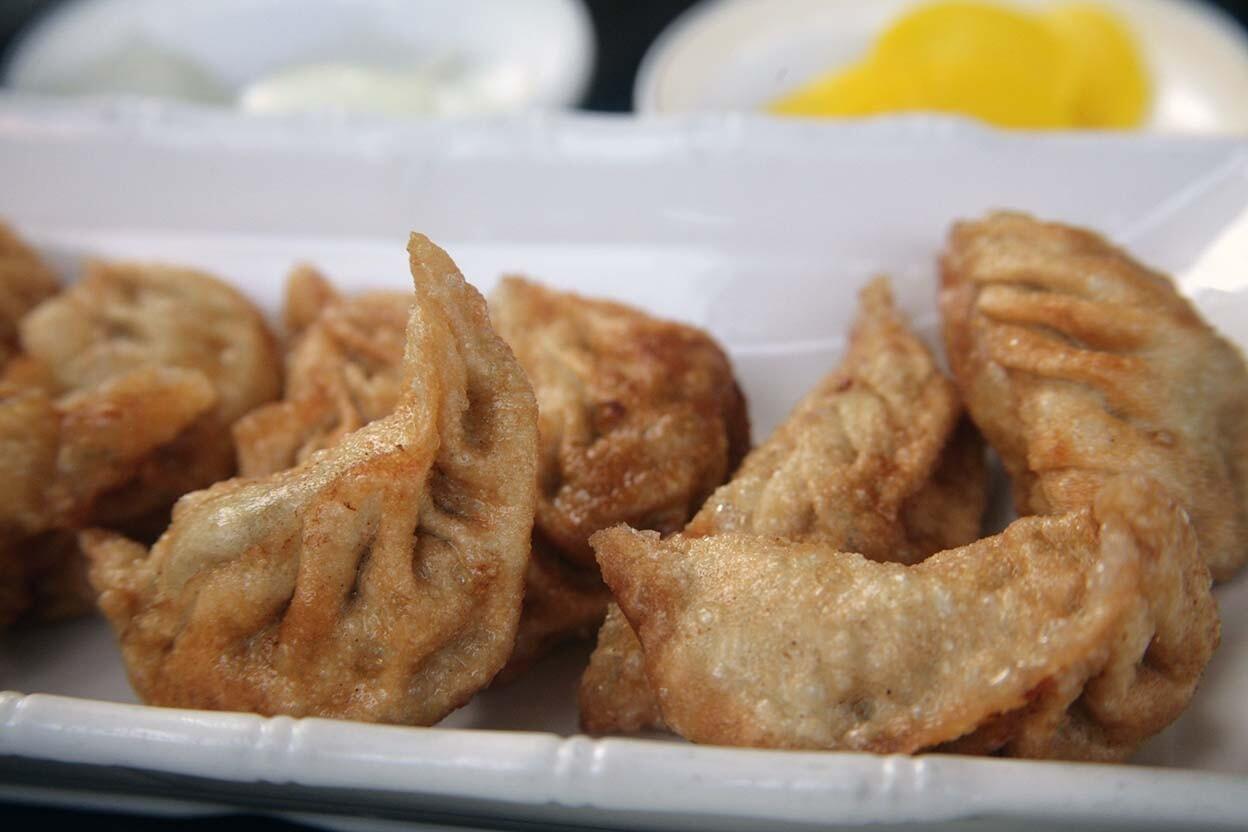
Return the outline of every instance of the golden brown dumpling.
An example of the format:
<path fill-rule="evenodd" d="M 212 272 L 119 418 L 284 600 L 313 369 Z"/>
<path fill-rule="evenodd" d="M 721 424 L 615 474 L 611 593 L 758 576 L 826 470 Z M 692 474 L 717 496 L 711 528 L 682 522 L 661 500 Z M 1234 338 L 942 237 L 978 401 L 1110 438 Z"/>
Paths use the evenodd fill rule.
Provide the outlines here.
<path fill-rule="evenodd" d="M 550 482 L 572 471 L 573 484 L 588 484 L 599 492 L 602 517 L 649 522 L 665 529 L 678 528 L 705 494 L 737 462 L 748 440 L 743 406 L 724 353 L 703 332 L 658 320 L 623 305 L 585 299 L 512 278 L 506 279 L 492 300 L 494 321 L 532 378 L 538 378 L 543 430 L 541 482 Z M 319 273 L 307 266 L 296 269 L 288 282 L 284 316 L 291 341 L 284 401 L 255 410 L 234 427 L 242 473 L 249 475 L 268 474 L 294 465 L 316 450 L 331 446 L 353 430 L 391 411 L 397 398 L 404 317 L 411 297 L 391 292 L 371 292 L 344 299 Z M 561 641 L 593 637 L 610 597 L 597 572 L 567 555 L 538 522 L 527 574 L 525 608 L 512 661 L 498 678 L 502 683 L 516 676 Z M 597 401 L 615 412 L 619 425 L 592 448 L 581 431 L 593 408 L 574 399 L 586 391 L 577 374 L 596 386 Z M 576 372 L 551 373 L 553 359 L 577 362 Z M 653 434 L 639 434 L 647 409 L 657 422 Z M 609 335 L 625 342 L 603 346 Z M 638 480 L 632 493 L 620 484 Z M 568 517 L 579 509 L 561 509 Z"/>
<path fill-rule="evenodd" d="M 175 508 L 173 523 L 151 550 L 106 532 L 83 536 L 101 606 L 118 633 L 132 682 L 143 700 L 152 704 L 417 724 L 434 724 L 492 679 L 511 653 L 519 616 L 536 494 L 537 416 L 532 390 L 509 349 L 491 329 L 483 300 L 464 280 L 448 256 L 422 236 L 413 235 L 409 247 L 416 292 L 407 329 L 401 398 L 393 411 L 287 470 L 263 477 L 234 479 L 184 497 Z"/>
<path fill-rule="evenodd" d="M 1090 506 L 1061 516 L 1022 518 L 997 536 L 933 555 L 915 566 L 878 562 L 817 542 L 797 542 L 740 532 L 666 538 L 617 526 L 592 537 L 607 582 L 643 645 L 645 669 L 667 725 L 696 742 L 765 747 L 915 752 L 988 730 L 992 741 L 972 748 L 1040 756 L 1118 760 L 1175 718 L 1187 704 L 1218 639 L 1218 623 L 1208 575 L 1185 511 L 1152 481 L 1136 477 L 1110 481 Z"/>
<path fill-rule="evenodd" d="M 23 316 L 38 304 L 55 294 L 60 288 L 57 278 L 34 251 L 6 225 L 0 221 L 0 368 L 18 351 L 18 324 Z"/>
<path fill-rule="evenodd" d="M 231 475 L 234 463 L 228 425 L 245 411 L 275 395 L 279 381 L 273 341 L 256 309 L 235 291 L 214 278 L 190 271 L 149 264 L 93 263 L 82 281 L 29 312 L 20 323 L 21 354 L 8 363 L 0 388 L 0 550 L 11 574 L 25 574 L 30 587 L 9 594 L 26 602 L 2 617 L 11 619 L 24 612 L 36 619 L 86 611 L 82 561 L 74 556 L 73 531 L 90 524 L 153 538 L 168 521 L 168 512 L 177 496 Z"/>
<path fill-rule="evenodd" d="M 949 359 L 969 411 L 1010 472 L 1019 514 L 1062 513 L 1088 504 L 1107 479 L 1123 472 L 1143 472 L 1163 482 L 1191 513 L 1202 551 L 1216 580 L 1227 580 L 1248 560 L 1248 370 L 1239 351 L 1204 322 L 1166 276 L 1143 267 L 1093 233 L 1012 213 L 996 213 L 981 221 L 955 224 L 943 257 L 941 301 Z"/>
<path fill-rule="evenodd" d="M 713 494 L 683 532 L 682 538 L 699 538 L 734 532 L 822 544 L 837 549 L 859 552 L 875 560 L 914 563 L 936 551 L 968 543 L 979 536 L 986 499 L 986 477 L 982 441 L 961 417 L 961 405 L 951 382 L 940 371 L 932 355 L 896 310 L 888 283 L 881 278 L 865 287 L 843 364 L 814 387 L 766 442 L 751 452 L 732 479 Z M 630 731 L 662 725 L 658 707 L 645 680 L 641 647 L 623 615 L 613 608 L 599 633 L 598 644 L 581 684 L 581 725 L 592 734 Z"/>
<path fill-rule="evenodd" d="M 284 318 L 291 338 L 283 400 L 250 412 L 233 426 L 241 475 L 260 476 L 294 466 L 319 449 L 332 446 L 349 433 L 392 412 L 400 396 L 403 373 L 401 367 L 411 295 L 399 292 L 374 291 L 343 299 L 315 269 L 301 265 L 289 278 Z"/>
<path fill-rule="evenodd" d="M 281 373 L 273 338 L 256 308 L 226 283 L 196 271 L 155 264 L 96 261 L 81 281 L 33 311 L 21 323 L 22 355 L 45 368 L 58 396 L 86 391 L 131 372 L 165 368 L 200 373 L 215 396 L 210 411 L 135 469 L 129 483 L 97 500 L 89 512 L 88 522 L 112 527 L 143 519 L 154 511 L 166 510 L 181 495 L 232 475 L 235 469 L 230 427 L 243 414 L 278 395 Z"/>
<path fill-rule="evenodd" d="M 527 280 L 506 277 L 491 297 L 491 314 L 501 335 L 509 343 L 532 380 L 542 414 L 542 477 L 537 528 L 569 561 L 592 568 L 595 560 L 587 538 L 597 530 L 622 521 L 663 532 L 678 531 L 708 495 L 726 479 L 749 448 L 749 431 L 745 403 L 723 350 L 705 333 L 692 327 L 653 318 L 630 306 L 548 289 Z"/>
<path fill-rule="evenodd" d="M 491 314 L 501 336 L 511 345 L 534 386 L 540 413 L 539 499 L 534 534 L 534 552 L 516 654 L 504 674 L 512 677 L 560 641 L 592 635 L 602 620 L 609 596 L 599 577 L 587 539 L 595 531 L 620 522 L 668 533 L 680 529 L 702 502 L 731 473 L 749 447 L 749 429 L 745 403 L 725 354 L 709 335 L 692 327 L 657 319 L 629 306 L 549 289 L 521 278 L 505 278 L 491 297 Z"/>

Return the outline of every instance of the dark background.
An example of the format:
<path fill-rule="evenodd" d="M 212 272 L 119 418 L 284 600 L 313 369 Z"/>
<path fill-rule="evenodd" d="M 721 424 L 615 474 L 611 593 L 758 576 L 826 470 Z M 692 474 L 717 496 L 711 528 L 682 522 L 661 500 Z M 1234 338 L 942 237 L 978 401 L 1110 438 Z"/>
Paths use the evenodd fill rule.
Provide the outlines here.
<path fill-rule="evenodd" d="M 633 81 L 639 62 L 656 35 L 680 13 L 695 4 L 696 0 L 585 0 L 595 24 L 597 43 L 597 65 L 583 105 L 588 110 L 631 111 Z M 23 807 L 0 803 L 0 824 L 11 829 L 25 829 L 53 823 L 63 823 L 95 829 L 122 829 L 134 832 L 164 832 L 175 829 L 207 832 L 265 830 L 299 830 L 304 828 L 286 822 L 254 816 L 239 816 L 221 819 L 165 820 L 129 816 Z M 65 0 L 0 0 L 0 62 L 17 32 L 37 16 Z M 1220 0 L 1212 4 L 1225 8 L 1243 25 L 1248 27 L 1248 3 Z"/>

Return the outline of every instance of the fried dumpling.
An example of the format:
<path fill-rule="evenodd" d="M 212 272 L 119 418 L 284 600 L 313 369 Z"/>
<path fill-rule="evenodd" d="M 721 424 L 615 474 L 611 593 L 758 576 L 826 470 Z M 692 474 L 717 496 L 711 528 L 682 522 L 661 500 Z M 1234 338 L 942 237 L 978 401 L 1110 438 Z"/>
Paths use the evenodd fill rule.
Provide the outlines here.
<path fill-rule="evenodd" d="M 736 391 L 725 357 L 708 337 L 690 328 L 655 320 L 637 310 L 547 290 L 511 277 L 493 297 L 493 315 L 501 335 L 510 340 L 529 374 L 542 373 L 546 381 L 538 400 L 545 413 L 568 415 L 578 391 L 573 372 L 554 377 L 539 361 L 552 359 L 532 346 L 539 339 L 548 353 L 560 350 L 609 386 L 612 373 L 659 374 L 660 364 L 678 374 L 683 361 L 693 365 L 685 374 L 705 373 L 724 390 L 704 391 L 705 384 L 694 384 L 674 419 L 675 429 L 656 432 L 653 446 L 676 454 L 665 493 L 644 482 L 638 493 L 650 490 L 677 526 L 687 520 L 691 508 L 664 506 L 663 501 L 692 499 L 683 492 L 705 488 L 697 478 L 726 476 L 722 469 L 737 462 L 741 450 L 718 451 L 727 418 L 709 398 Z M 302 265 L 289 278 L 283 317 L 290 339 L 285 400 L 256 410 L 234 425 L 241 473 L 258 476 L 291 467 L 318 449 L 332 446 L 353 430 L 388 413 L 397 401 L 404 316 L 411 297 L 391 292 L 370 292 L 345 299 L 313 268 Z M 512 679 L 559 642 L 593 636 L 610 596 L 596 571 L 568 558 L 538 524 L 528 569 L 525 608 L 512 661 L 499 676 L 500 683 Z M 633 347 L 618 346 L 609 353 L 576 356 L 567 345 L 568 333 L 595 331 L 610 326 L 634 339 Z M 619 441 L 615 455 L 603 454 L 601 462 L 580 458 L 580 469 L 593 477 L 593 465 L 615 464 L 614 472 L 634 477 L 625 457 L 632 453 L 636 469 L 650 476 L 650 459 Z M 543 417 L 543 427 L 557 426 L 543 438 L 542 481 L 558 475 L 559 450 L 553 437 L 569 433 L 559 419 Z M 638 393 L 650 396 L 656 409 L 675 397 L 669 389 L 654 383 L 630 387 L 636 410 Z M 638 338 L 646 338 L 668 351 L 661 356 L 639 359 Z M 689 441 L 692 418 L 704 419 L 708 441 L 699 446 Z M 599 478 L 600 491 L 611 491 L 610 484 Z M 594 340 L 581 339 L 582 350 Z"/>
<path fill-rule="evenodd" d="M 582 675 L 578 693 L 579 720 L 582 731 L 592 735 L 633 733 L 645 730 L 661 730 L 666 727 L 655 694 L 651 692 L 642 646 L 629 622 L 617 604 L 612 601 L 607 608 L 589 664 Z"/>
<path fill-rule="evenodd" d="M 599 529 L 622 522 L 662 532 L 678 531 L 749 450 L 749 431 L 745 403 L 725 353 L 707 334 L 693 327 L 657 319 L 626 305 L 552 290 L 521 278 L 505 278 L 491 296 L 491 314 L 500 333 L 510 344 L 533 382 L 541 411 L 542 477 L 537 528 L 569 561 L 593 568 L 595 559 L 587 538 Z"/>
<path fill-rule="evenodd" d="M 165 449 L 209 413 L 218 400 L 215 389 L 201 372 L 179 368 L 147 367 L 132 370 L 83 389 L 55 396 L 43 388 L 0 383 L 0 457 L 5 463 L 0 474 L 1 524 L 10 534 L 32 534 L 56 528 L 74 528 L 99 517 L 99 506 L 118 490 L 128 488 Z"/>
<path fill-rule="evenodd" d="M 402 362 L 411 294 L 391 291 L 371 291 L 347 299 L 339 295 L 323 276 L 309 266 L 297 267 L 288 280 L 284 318 L 290 340 L 283 400 L 252 411 L 237 422 L 233 429 L 241 476 L 261 476 L 295 466 L 319 449 L 333 446 L 346 435 L 392 412 L 399 398 L 403 376 Z"/>
<path fill-rule="evenodd" d="M 112 534 L 87 533 L 84 541 L 101 607 L 117 631 L 132 682 L 143 700 L 152 704 L 432 725 L 490 681 L 512 651 L 520 609 L 536 496 L 537 414 L 531 386 L 509 349 L 491 329 L 484 302 L 445 253 L 422 236 L 413 234 L 409 247 L 415 288 L 402 367 L 402 394 L 394 410 L 289 469 L 260 478 L 238 478 L 186 496 L 175 507 L 173 523 L 151 550 Z"/>
<path fill-rule="evenodd" d="M 46 266 L 36 252 L 17 236 L 11 228 L 0 221 L 0 368 L 18 351 L 18 325 L 22 317 L 38 304 L 55 294 L 60 288 L 56 275 Z"/>
<path fill-rule="evenodd" d="M 607 582 L 644 647 L 646 670 L 667 725 L 696 742 L 767 747 L 912 752 L 937 747 L 985 727 L 1006 725 L 1003 715 L 1021 714 L 1010 732 L 1016 752 L 1058 757 L 1086 747 L 1062 743 L 1072 730 L 1094 730 L 1113 741 L 1114 757 L 1122 757 L 1146 736 L 1173 720 L 1187 703 L 1217 640 L 1218 623 L 1209 578 L 1185 512 L 1154 482 L 1138 477 L 1110 481 L 1090 506 L 1061 516 L 1022 518 L 997 536 L 936 554 L 915 565 L 876 562 L 822 543 L 796 542 L 739 532 L 666 538 L 617 526 L 592 537 Z M 1027 709 L 1041 701 L 1038 716 Z"/>
<path fill-rule="evenodd" d="M 73 610 L 84 611 L 81 561 L 73 556 L 73 531 L 92 524 L 154 538 L 167 522 L 169 508 L 180 495 L 231 475 L 234 457 L 228 427 L 240 414 L 276 395 L 279 373 L 273 341 L 257 310 L 236 291 L 216 279 L 191 271 L 148 264 L 93 263 L 83 280 L 29 312 L 20 323 L 20 354 L 7 364 L 0 388 L 0 556 L 12 561 L 10 572 L 28 575 L 30 617 L 45 618 Z M 58 601 L 58 588 L 74 590 Z"/>
<path fill-rule="evenodd" d="M 714 493 L 684 530 L 685 536 L 701 536 L 738 531 L 790 539 L 838 540 L 838 545 L 877 560 L 913 563 L 938 550 L 968 542 L 978 537 L 985 503 L 985 478 L 981 445 L 972 430 L 958 430 L 963 411 L 952 382 L 938 368 L 932 353 L 911 330 L 895 306 L 888 281 L 880 277 L 860 292 L 860 307 L 842 367 L 823 379 L 796 407 L 766 442 L 750 454 L 732 480 Z M 954 496 L 941 524 L 931 522 L 928 493 L 943 464 L 954 469 L 946 482 Z"/>
<path fill-rule="evenodd" d="M 90 512 L 91 523 L 113 526 L 165 508 L 183 494 L 232 475 L 235 469 L 230 427 L 240 416 L 278 395 L 281 371 L 273 338 L 256 308 L 229 285 L 197 271 L 155 264 L 98 262 L 90 264 L 84 279 L 30 313 L 20 324 L 23 355 L 46 368 L 59 394 L 88 390 L 132 372 L 164 368 L 200 373 L 215 392 L 211 410 L 140 467 L 126 487 L 103 498 Z"/>
<path fill-rule="evenodd" d="M 997 213 L 981 221 L 955 224 L 943 257 L 941 302 L 949 360 L 972 417 L 1000 454 L 1011 477 L 1019 514 L 1060 513 L 1089 504 L 1103 483 L 1120 472 L 1144 472 L 1164 483 L 1191 514 L 1201 548 L 1215 579 L 1227 580 L 1248 560 L 1248 373 L 1240 352 L 1205 323 L 1168 277 L 1143 267 L 1093 233 L 1012 213 Z"/>
<path fill-rule="evenodd" d="M 733 479 L 714 493 L 680 536 L 686 540 L 735 533 L 820 543 L 835 550 L 855 551 L 875 560 L 914 563 L 936 551 L 968 543 L 979 536 L 986 499 L 986 475 L 982 442 L 961 416 L 961 407 L 953 386 L 895 308 L 887 280 L 879 279 L 866 286 L 843 364 L 810 391 L 767 441 L 750 453 Z M 590 733 L 630 731 L 661 725 L 658 708 L 645 680 L 640 646 L 625 617 L 613 609 L 607 616 L 580 690 L 581 724 Z"/>
<path fill-rule="evenodd" d="M 282 313 L 283 333 L 289 343 L 293 341 L 318 319 L 326 309 L 342 303 L 344 298 L 319 269 L 307 263 L 299 263 L 291 270 L 286 283 Z M 402 309 L 407 312 L 410 296 L 406 292 L 396 291 L 391 294 L 397 299 L 401 299 Z"/>
<path fill-rule="evenodd" d="M 681 528 L 711 492 L 729 476 L 749 448 L 749 429 L 745 403 L 726 355 L 709 335 L 693 327 L 657 319 L 626 305 L 549 289 L 521 278 L 505 277 L 491 297 L 491 314 L 500 334 L 512 347 L 533 384 L 539 405 L 540 433 L 539 495 L 529 587 L 516 655 L 505 674 L 510 677 L 560 641 L 591 635 L 602 620 L 610 596 L 601 582 L 587 538 L 595 531 L 620 522 L 668 533 Z"/>

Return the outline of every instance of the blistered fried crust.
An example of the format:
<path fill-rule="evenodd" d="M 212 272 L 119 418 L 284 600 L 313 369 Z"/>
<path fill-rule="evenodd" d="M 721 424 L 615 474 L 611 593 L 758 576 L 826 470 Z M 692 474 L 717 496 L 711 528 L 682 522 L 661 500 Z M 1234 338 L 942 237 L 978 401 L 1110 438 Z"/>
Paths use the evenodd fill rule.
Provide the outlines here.
<path fill-rule="evenodd" d="M 288 280 L 285 320 L 295 338 L 288 354 L 284 399 L 251 412 L 237 422 L 233 429 L 241 476 L 261 476 L 293 467 L 318 450 L 333 446 L 349 433 L 392 412 L 401 394 L 403 350 L 411 296 L 400 292 L 374 291 L 347 298 L 340 297 L 323 277 L 309 266 L 300 266 Z"/>
<path fill-rule="evenodd" d="M 510 654 L 519 616 L 536 494 L 537 416 L 532 390 L 509 349 L 491 330 L 484 303 L 444 252 L 418 234 L 408 244 L 416 292 L 408 328 L 401 397 L 394 411 L 290 469 L 261 478 L 231 480 L 185 497 L 176 505 L 173 523 L 151 551 L 114 535 L 90 533 L 83 540 L 102 609 L 118 633 L 132 683 L 144 701 L 152 704 L 419 724 L 435 723 L 490 681 Z"/>
<path fill-rule="evenodd" d="M 682 527 L 705 499 L 736 467 L 749 446 L 749 430 L 745 404 L 726 355 L 708 334 L 694 328 L 657 319 L 628 306 L 551 290 L 517 277 L 505 278 L 491 298 L 491 317 L 534 383 L 541 419 L 540 491 L 529 585 L 516 653 L 503 677 L 513 677 L 548 649 L 570 638 L 592 635 L 602 620 L 610 597 L 600 579 L 587 541 L 591 533 L 620 521 L 669 533 Z"/>
<path fill-rule="evenodd" d="M 1021 717 L 1009 731 L 1012 752 L 1065 755 L 1072 724 L 1063 705 L 1073 701 L 1084 727 L 1112 740 L 1115 758 L 1177 715 L 1186 703 L 1218 636 L 1208 577 L 1184 512 L 1153 481 L 1115 479 L 1090 506 L 1062 516 L 1021 518 L 1000 535 L 934 555 L 915 566 L 877 562 L 818 543 L 797 543 L 739 532 L 668 539 L 618 526 L 592 538 L 606 580 L 644 646 L 646 670 L 668 726 L 693 741 L 733 745 L 913 752 L 953 741 L 1060 690 L 1063 704 Z M 1160 585 L 1176 587 L 1157 599 L 1150 593 Z M 1172 649 L 1186 639 L 1191 656 Z"/>
<path fill-rule="evenodd" d="M 590 569 L 595 561 L 587 539 L 595 531 L 620 522 L 663 532 L 678 531 L 712 491 L 724 481 L 749 448 L 749 430 L 745 403 L 725 354 L 707 334 L 695 328 L 653 318 L 629 306 L 551 290 L 515 277 L 504 279 L 491 298 L 491 314 L 496 326 L 532 379 L 541 414 L 541 480 L 536 527 L 567 559 Z"/>
<path fill-rule="evenodd" d="M 80 390 L 140 367 L 173 367 L 201 371 L 218 392 L 219 421 L 230 423 L 262 401 L 275 397 L 280 381 L 273 339 L 257 309 L 231 286 L 202 272 L 152 263 L 91 262 L 82 280 L 23 319 L 21 330 L 23 352 L 47 366 L 63 390 Z"/>
<path fill-rule="evenodd" d="M 901 550 L 904 556 L 938 551 L 971 542 L 979 536 L 986 499 L 986 473 L 982 440 L 968 421 L 962 419 L 927 484 L 904 502 L 898 518 L 911 545 Z M 645 675 L 641 644 L 616 604 L 612 603 L 597 637 L 597 644 L 578 689 L 581 730 L 597 735 L 665 728 L 662 717 Z"/>
<path fill-rule="evenodd" d="M 91 524 L 117 527 L 166 509 L 181 495 L 230 476 L 235 469 L 230 427 L 243 414 L 278 395 L 281 375 L 274 342 L 258 311 L 231 286 L 200 272 L 156 264 L 95 262 L 89 265 L 84 279 L 29 314 L 20 324 L 24 357 L 46 368 L 60 395 L 89 391 L 133 372 L 171 369 L 199 374 L 212 387 L 214 402 L 202 417 L 133 467 L 128 482 L 81 510 Z"/>
<path fill-rule="evenodd" d="M 611 603 L 597 637 L 597 642 L 579 686 L 578 702 L 581 729 L 592 735 L 636 732 L 648 729 L 665 729 L 665 725 L 655 696 L 650 689 L 650 682 L 646 675 L 642 645 L 617 604 Z"/>
<path fill-rule="evenodd" d="M 276 395 L 278 368 L 272 340 L 257 311 L 231 288 L 209 276 L 159 265 L 95 263 L 82 281 L 35 308 L 19 323 L 22 353 L 7 364 L 0 386 L 0 557 L 10 561 L 9 572 L 26 576 L 24 614 L 39 620 L 83 610 L 83 563 L 75 554 L 75 530 L 93 524 L 156 537 L 176 497 L 230 475 L 234 468 L 229 426 L 242 412 Z"/>
<path fill-rule="evenodd" d="M 18 351 L 18 325 L 22 317 L 40 303 L 55 294 L 60 288 L 57 278 L 34 251 L 6 225 L 0 221 L 0 368 Z"/>
<path fill-rule="evenodd" d="M 895 308 L 887 279 L 876 279 L 860 292 L 860 308 L 842 367 L 823 379 L 800 403 L 764 444 L 750 454 L 730 482 L 712 494 L 685 530 L 685 536 L 702 536 L 737 531 L 795 539 L 831 540 L 842 550 L 859 552 L 879 560 L 915 563 L 934 549 L 921 550 L 907 539 L 902 512 L 907 505 L 926 506 L 926 499 L 917 497 L 930 483 L 958 423 L 962 408 L 953 386 Z M 968 468 L 971 475 L 959 486 L 955 481 L 947 538 L 962 543 L 977 537 L 984 505 L 982 452 L 972 433 L 962 433 L 962 443 L 950 452 L 952 464 Z"/>
<path fill-rule="evenodd" d="M 1166 276 L 1149 270 L 1092 233 L 1011 213 L 998 213 L 982 221 L 955 224 L 943 257 L 941 304 L 950 363 L 973 418 L 1001 456 L 1012 478 L 1019 514 L 1058 513 L 1088 504 L 1105 480 L 1120 472 L 1141 471 L 1164 481 L 1191 514 L 1201 547 L 1215 580 L 1230 579 L 1248 557 L 1248 373 L 1238 350 L 1209 327 Z"/>
<path fill-rule="evenodd" d="M 964 545 L 978 538 L 982 534 L 984 514 L 988 499 L 988 480 L 983 439 L 969 419 L 963 414 L 950 436 L 928 479 L 917 491 L 902 502 L 898 515 L 908 545 L 898 548 L 899 556 L 889 557 L 877 549 L 866 555 L 874 559 L 911 563 L 915 554 L 921 559 L 935 552 Z"/>
<path fill-rule="evenodd" d="M 319 318 L 326 308 L 342 302 L 343 297 L 318 269 L 308 263 L 300 263 L 293 268 L 287 279 L 282 315 L 283 334 L 288 340 L 295 339 Z M 406 304 L 409 299 L 406 293 L 396 292 L 395 296 L 401 296 Z"/>
<path fill-rule="evenodd" d="M 715 492 L 683 532 L 685 539 L 739 533 L 822 543 L 837 550 L 858 551 L 875 560 L 914 563 L 933 552 L 977 539 L 987 496 L 982 442 L 971 427 L 960 421 L 961 407 L 952 384 L 940 371 L 932 355 L 897 312 L 887 281 L 879 278 L 861 291 L 861 306 L 842 365 L 814 387 L 765 443 L 750 453 L 733 479 Z M 639 643 L 622 618 L 610 614 L 580 688 L 581 725 L 593 734 L 660 726 L 643 677 Z"/>
<path fill-rule="evenodd" d="M 0 559 L 10 588 L 3 596 L 1 619 L 10 623 L 20 617 L 47 621 L 92 611 L 94 596 L 86 590 L 85 571 L 72 530 L 88 520 L 101 501 L 133 481 L 136 471 L 206 413 L 215 401 L 215 390 L 197 371 L 143 367 L 87 389 L 56 397 L 41 387 L 0 382 Z"/>

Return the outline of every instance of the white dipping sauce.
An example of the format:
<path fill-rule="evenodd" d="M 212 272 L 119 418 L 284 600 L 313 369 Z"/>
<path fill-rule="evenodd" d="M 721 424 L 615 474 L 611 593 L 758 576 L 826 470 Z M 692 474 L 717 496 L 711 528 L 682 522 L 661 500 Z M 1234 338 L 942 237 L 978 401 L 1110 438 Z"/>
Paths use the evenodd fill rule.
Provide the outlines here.
<path fill-rule="evenodd" d="M 239 105 L 245 112 L 280 113 L 312 111 L 398 115 L 461 115 L 498 113 L 518 109 L 528 101 L 532 85 L 523 67 L 502 65 L 484 69 L 463 70 L 443 63 L 405 70 L 393 70 L 347 63 L 312 63 L 293 67 L 259 79 L 246 86 L 238 98 Z"/>

